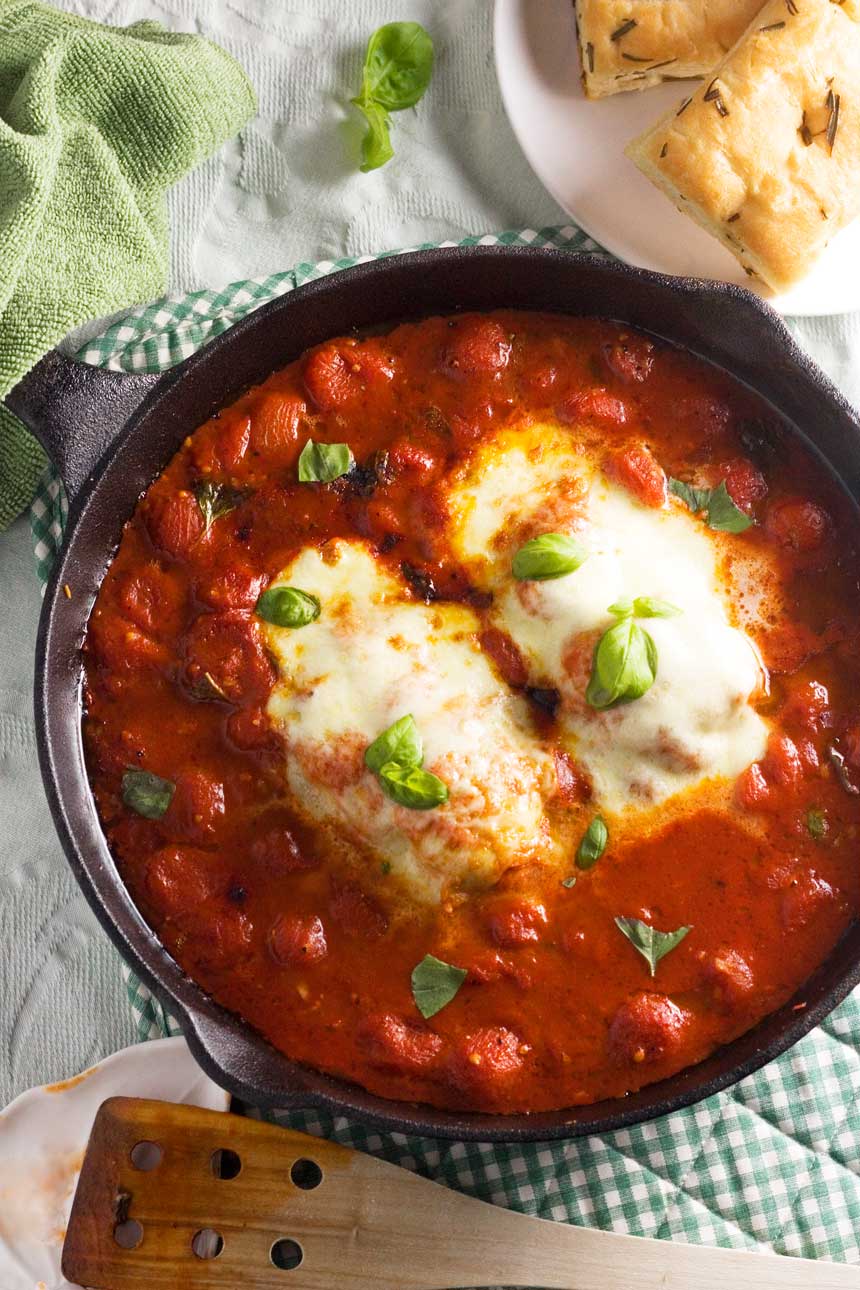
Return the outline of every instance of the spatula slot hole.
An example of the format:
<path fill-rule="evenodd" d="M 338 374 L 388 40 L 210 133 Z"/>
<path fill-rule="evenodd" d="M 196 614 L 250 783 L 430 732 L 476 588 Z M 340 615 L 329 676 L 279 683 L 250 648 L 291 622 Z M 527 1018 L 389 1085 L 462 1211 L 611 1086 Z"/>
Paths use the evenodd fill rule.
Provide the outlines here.
<path fill-rule="evenodd" d="M 135 1144 L 130 1153 L 130 1159 L 134 1168 L 142 1172 L 148 1172 L 154 1170 L 160 1165 L 163 1158 L 163 1148 L 157 1143 L 145 1140 Z"/>
<path fill-rule="evenodd" d="M 313 1160 L 306 1158 L 301 1158 L 294 1162 L 290 1172 L 291 1180 L 296 1187 L 302 1190 L 312 1190 L 319 1186 L 322 1181 L 323 1175 L 320 1166 Z"/>
<path fill-rule="evenodd" d="M 210 1163 L 213 1175 L 217 1178 L 225 1180 L 233 1179 L 239 1175 L 242 1165 L 239 1155 L 231 1149 L 218 1149 L 212 1154 Z"/>
<path fill-rule="evenodd" d="M 139 1246 L 143 1238 L 143 1226 L 137 1219 L 127 1219 L 115 1225 L 113 1235 L 116 1243 L 121 1249 L 132 1250 Z"/>
<path fill-rule="evenodd" d="M 294 1270 L 303 1262 L 303 1249 L 296 1241 L 288 1238 L 282 1238 L 274 1243 L 270 1252 L 270 1258 L 273 1265 L 279 1269 L 288 1270 Z"/>
<path fill-rule="evenodd" d="M 202 1260 L 209 1260 L 217 1258 L 221 1253 L 224 1247 L 224 1240 L 219 1232 L 210 1228 L 205 1228 L 196 1232 L 192 1238 L 191 1247 L 196 1257 Z"/>

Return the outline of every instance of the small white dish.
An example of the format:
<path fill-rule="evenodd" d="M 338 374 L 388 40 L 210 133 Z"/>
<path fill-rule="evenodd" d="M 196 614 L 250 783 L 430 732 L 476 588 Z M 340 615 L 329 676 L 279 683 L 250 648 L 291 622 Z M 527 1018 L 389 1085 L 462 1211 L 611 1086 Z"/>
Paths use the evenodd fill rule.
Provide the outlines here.
<path fill-rule="evenodd" d="M 685 96 L 684 83 L 670 83 L 642 92 L 626 92 L 593 102 L 583 96 L 572 0 L 496 0 L 494 37 L 497 74 L 508 117 L 518 141 L 538 178 L 578 225 L 614 255 L 633 264 L 665 273 L 726 281 L 756 290 L 783 314 L 826 315 L 860 309 L 860 219 L 836 236 L 810 274 L 789 292 L 776 297 L 750 279 L 730 253 L 671 204 L 624 155 L 624 146 Z"/>
<path fill-rule="evenodd" d="M 60 1270 L 62 1244 L 85 1148 L 97 1110 L 106 1099 L 116 1095 L 156 1099 L 227 1111 L 230 1097 L 202 1072 L 181 1037 L 137 1044 L 110 1056 L 89 1070 L 57 1084 L 34 1088 L 22 1094 L 0 1113 L 0 1287 L 4 1290 L 72 1290 Z"/>

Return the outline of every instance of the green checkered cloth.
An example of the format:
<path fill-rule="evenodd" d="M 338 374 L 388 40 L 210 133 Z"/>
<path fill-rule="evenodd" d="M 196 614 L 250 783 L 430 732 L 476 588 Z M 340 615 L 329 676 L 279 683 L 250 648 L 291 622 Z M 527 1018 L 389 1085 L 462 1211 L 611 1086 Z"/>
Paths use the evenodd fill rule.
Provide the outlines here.
<path fill-rule="evenodd" d="M 310 1111 L 274 1117 L 290 1126 L 371 1153 L 483 1199 L 546 1218 L 643 1236 L 746 1248 L 772 1248 L 784 1254 L 860 1262 L 860 1002 L 856 993 L 790 1052 L 732 1088 L 692 1108 L 644 1125 L 603 1136 L 557 1144 L 509 1145 L 446 1142 L 379 1132 L 341 1117 Z M 78 357 L 95 364 L 132 371 L 159 371 L 171 366 L 260 304 L 307 281 L 359 262 L 344 259 L 296 268 L 260 281 L 235 283 L 224 290 L 164 299 L 129 315 L 83 348 Z M 38 570 L 44 580 L 62 537 L 65 504 L 56 476 L 47 473 L 31 510 Z M 178 1026 L 132 971 L 122 969 L 141 1040 L 177 1033 Z M 593 253 L 600 250 L 576 228 L 566 227 L 465 239 L 460 245 L 486 244 L 547 245 Z"/>

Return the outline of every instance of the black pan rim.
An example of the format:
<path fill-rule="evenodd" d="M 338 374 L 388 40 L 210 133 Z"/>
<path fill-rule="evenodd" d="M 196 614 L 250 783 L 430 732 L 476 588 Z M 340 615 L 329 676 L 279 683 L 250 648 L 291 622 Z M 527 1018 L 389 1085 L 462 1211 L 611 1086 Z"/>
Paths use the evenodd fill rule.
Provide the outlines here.
<path fill-rule="evenodd" d="M 134 908 L 103 843 L 99 856 L 83 856 L 69 809 L 69 794 L 61 788 L 71 768 L 59 766 L 54 754 L 54 728 L 58 718 L 51 701 L 57 682 L 48 677 L 48 660 L 69 650 L 61 641 L 55 646 L 56 620 L 75 547 L 74 537 L 110 464 L 143 418 L 151 414 L 178 383 L 284 311 L 342 290 L 344 277 L 365 284 L 405 263 L 414 275 L 439 264 L 441 257 L 564 264 L 566 270 L 579 265 L 595 276 L 646 282 L 670 293 L 731 302 L 778 336 L 788 369 L 803 374 L 860 439 L 860 424 L 846 400 L 795 342 L 780 318 L 761 299 L 734 285 L 673 278 L 574 253 L 544 248 L 492 246 L 421 251 L 371 261 L 306 284 L 251 313 L 180 364 L 166 372 L 121 433 L 70 508 L 64 545 L 47 584 L 38 635 L 35 698 L 38 753 L 49 802 L 65 854 L 94 912 L 127 963 L 177 1018 L 197 1060 L 210 1076 L 245 1100 L 266 1106 L 311 1109 L 351 1117 L 385 1131 L 450 1139 L 484 1141 L 545 1141 L 613 1131 L 679 1110 L 729 1087 L 786 1051 L 823 1019 L 860 981 L 860 956 L 826 988 L 815 988 L 816 972 L 797 997 L 742 1037 L 699 1064 L 625 1098 L 565 1110 L 505 1116 L 450 1112 L 386 1099 L 283 1057 L 249 1026 L 217 1004 L 181 970 Z M 92 798 L 82 761 L 72 772 L 92 808 Z M 244 1048 L 239 1061 L 224 1058 L 224 1043 Z M 263 1071 L 274 1063 L 281 1073 L 276 1088 Z M 695 1077 L 721 1061 L 725 1068 L 704 1078 Z M 124 907 L 122 921 L 111 907 L 110 895 Z M 756 1033 L 772 1029 L 770 1041 L 756 1044 Z M 736 1061 L 725 1064 L 726 1055 L 743 1049 Z M 150 483 L 167 462 L 154 463 Z M 80 692 L 76 694 L 79 735 Z"/>

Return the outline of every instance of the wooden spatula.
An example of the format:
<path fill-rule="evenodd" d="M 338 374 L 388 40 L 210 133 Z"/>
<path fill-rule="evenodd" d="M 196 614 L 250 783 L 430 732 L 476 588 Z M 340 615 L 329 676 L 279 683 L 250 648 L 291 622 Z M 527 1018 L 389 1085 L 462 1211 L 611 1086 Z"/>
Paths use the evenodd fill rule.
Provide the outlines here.
<path fill-rule="evenodd" d="M 70 1281 L 103 1290 L 233 1290 L 238 1286 L 262 1290 L 445 1290 L 450 1287 L 519 1286 L 596 1290 L 860 1290 L 860 1268 L 619 1236 L 526 1217 L 456 1193 L 397 1167 L 322 1140 L 236 1116 L 153 1101 L 117 1098 L 104 1103 L 95 1120 L 71 1215 L 63 1255 L 63 1272 Z"/>

